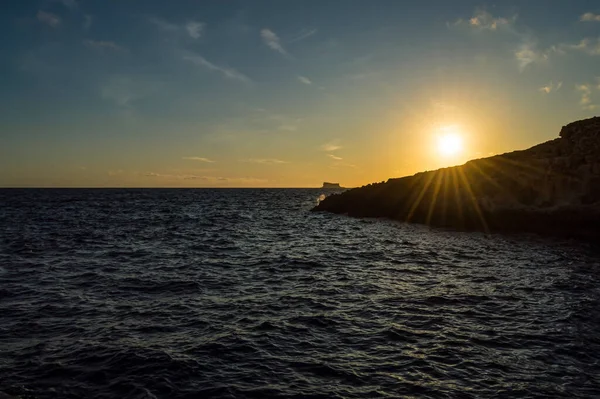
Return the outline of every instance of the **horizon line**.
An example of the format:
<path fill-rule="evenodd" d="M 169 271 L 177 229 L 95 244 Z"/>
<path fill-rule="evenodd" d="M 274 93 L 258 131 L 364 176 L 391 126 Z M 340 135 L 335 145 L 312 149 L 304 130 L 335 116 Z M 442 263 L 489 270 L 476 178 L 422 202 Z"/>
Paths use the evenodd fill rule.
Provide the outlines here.
<path fill-rule="evenodd" d="M 49 186 L 0 186 L 0 190 L 27 189 L 323 189 L 323 187 L 307 186 L 290 186 L 278 187 L 274 186 L 266 187 L 250 187 L 244 186 L 240 187 L 232 186 L 225 187 L 221 186 L 213 187 L 173 187 L 171 186 L 159 187 L 113 186 L 55 186 L 57 187 Z M 330 189 L 329 187 L 324 189 Z"/>

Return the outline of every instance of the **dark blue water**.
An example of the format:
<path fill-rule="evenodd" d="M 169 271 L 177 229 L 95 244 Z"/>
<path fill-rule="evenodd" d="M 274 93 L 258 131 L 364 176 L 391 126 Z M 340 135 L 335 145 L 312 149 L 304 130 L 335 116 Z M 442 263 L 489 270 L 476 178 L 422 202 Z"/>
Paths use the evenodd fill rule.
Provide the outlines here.
<path fill-rule="evenodd" d="M 366 398 L 600 397 L 600 258 L 588 246 L 525 236 L 491 236 L 443 231 L 386 221 L 353 219 L 337 215 L 309 213 L 321 190 L 1 190 L 0 199 L 0 392 L 24 398 Z"/>

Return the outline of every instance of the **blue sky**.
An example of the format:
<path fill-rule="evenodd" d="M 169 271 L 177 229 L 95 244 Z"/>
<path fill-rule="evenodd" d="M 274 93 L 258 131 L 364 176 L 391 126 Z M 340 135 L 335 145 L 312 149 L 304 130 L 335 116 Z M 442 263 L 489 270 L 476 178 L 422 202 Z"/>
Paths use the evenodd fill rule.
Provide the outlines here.
<path fill-rule="evenodd" d="M 600 113 L 600 4 L 596 1 L 531 1 L 491 3 L 470 1 L 183 1 L 28 0 L 7 2 L 0 17 L 1 41 L 0 142 L 0 186 L 315 186 L 327 179 L 354 186 L 525 147 L 556 137 L 563 124 Z M 456 158 L 443 158 L 433 151 L 436 132 L 445 126 L 457 126 L 466 146 Z"/>

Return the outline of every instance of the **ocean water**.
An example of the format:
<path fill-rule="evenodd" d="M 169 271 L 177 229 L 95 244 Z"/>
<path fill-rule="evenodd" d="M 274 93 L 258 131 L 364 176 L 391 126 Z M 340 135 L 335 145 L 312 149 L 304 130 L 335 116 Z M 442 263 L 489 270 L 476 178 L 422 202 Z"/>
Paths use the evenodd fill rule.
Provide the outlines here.
<path fill-rule="evenodd" d="M 309 212 L 323 190 L 0 190 L 0 392 L 23 398 L 430 398 L 547 397 L 581 398 L 600 397 L 600 257 L 591 246 L 530 236 L 502 236 L 452 232 L 382 220 L 366 220 Z"/>

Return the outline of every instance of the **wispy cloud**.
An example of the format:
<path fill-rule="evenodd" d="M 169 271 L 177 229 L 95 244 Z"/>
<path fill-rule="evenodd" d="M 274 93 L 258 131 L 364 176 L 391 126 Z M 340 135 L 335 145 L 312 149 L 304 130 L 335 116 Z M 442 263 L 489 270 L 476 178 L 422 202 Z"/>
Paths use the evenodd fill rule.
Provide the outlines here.
<path fill-rule="evenodd" d="M 524 71 L 530 64 L 538 63 L 542 63 L 548 61 L 551 54 L 556 53 L 561 51 L 554 46 L 553 46 L 545 50 L 539 50 L 536 45 L 534 41 L 529 39 L 525 39 L 518 47 L 514 54 L 517 61 L 518 65 L 520 71 Z"/>
<path fill-rule="evenodd" d="M 578 84 L 575 88 L 580 94 L 580 102 L 579 102 L 583 109 L 588 110 L 593 110 L 600 109 L 600 106 L 592 103 L 592 96 L 593 86 L 589 84 Z M 598 88 L 600 91 L 600 84 Z"/>
<path fill-rule="evenodd" d="M 191 160 L 201 162 L 209 163 L 213 163 L 216 161 L 203 157 L 190 156 L 186 157 L 182 157 L 182 159 L 187 160 Z"/>
<path fill-rule="evenodd" d="M 282 45 L 280 39 L 275 32 L 274 32 L 269 29 L 265 28 L 261 30 L 260 34 L 264 43 L 272 49 L 284 55 L 288 54 L 286 50 Z"/>
<path fill-rule="evenodd" d="M 330 152 L 336 151 L 342 148 L 342 147 L 335 142 L 331 142 L 329 143 L 324 144 L 319 148 L 323 151 Z"/>
<path fill-rule="evenodd" d="M 510 19 L 499 17 L 495 17 L 488 12 L 482 9 L 478 9 L 474 14 L 469 20 L 468 22 L 471 27 L 488 30 L 495 31 L 501 28 L 506 27 L 512 24 L 516 19 L 516 15 Z"/>
<path fill-rule="evenodd" d="M 292 43 L 300 41 L 305 39 L 316 34 L 319 30 L 315 28 L 313 29 L 305 29 L 299 32 L 297 36 L 296 36 L 290 40 L 287 41 L 287 43 Z"/>
<path fill-rule="evenodd" d="M 40 10 L 39 10 L 36 15 L 38 20 L 39 21 L 53 28 L 57 28 L 61 23 L 62 21 L 60 17 L 54 14 Z"/>
<path fill-rule="evenodd" d="M 226 78 L 240 81 L 246 83 L 252 83 L 251 79 L 245 75 L 232 68 L 219 66 L 210 62 L 200 55 L 188 54 L 183 57 L 183 59 L 191 62 L 196 65 L 204 68 L 209 70 L 218 72 Z"/>
<path fill-rule="evenodd" d="M 600 55 L 600 37 L 595 39 L 591 38 L 586 38 L 582 39 L 579 43 L 572 45 L 563 45 L 562 47 L 574 50 L 581 51 L 590 55 L 596 56 Z"/>
<path fill-rule="evenodd" d="M 101 41 L 89 40 L 85 40 L 83 43 L 87 46 L 91 48 L 100 49 L 106 49 L 114 51 L 123 52 L 127 52 L 129 51 L 125 48 L 111 41 Z"/>
<path fill-rule="evenodd" d="M 518 62 L 520 71 L 522 71 L 530 64 L 547 62 L 551 56 L 558 55 L 563 55 L 568 51 L 579 51 L 592 56 L 600 56 L 600 38 L 584 38 L 579 43 L 573 44 L 560 44 L 552 46 L 544 50 L 539 50 L 536 45 L 535 41 L 523 34 L 523 41 L 515 53 L 515 56 Z"/>
<path fill-rule="evenodd" d="M 474 29 L 494 31 L 505 30 L 512 31 L 514 23 L 516 22 L 517 16 L 515 15 L 510 18 L 500 17 L 496 17 L 484 9 L 476 9 L 472 16 L 468 19 L 459 19 L 452 23 L 446 24 L 450 27 L 455 26 L 468 26 Z"/>
<path fill-rule="evenodd" d="M 580 21 L 591 22 L 600 22 L 600 14 L 595 14 L 590 12 L 586 12 L 588 13 L 585 13 L 581 16 Z"/>
<path fill-rule="evenodd" d="M 581 93 L 581 97 L 580 104 L 582 105 L 586 105 L 590 103 L 591 101 L 591 88 L 590 86 L 585 84 L 581 84 L 576 86 L 576 90 L 580 92 Z"/>
<path fill-rule="evenodd" d="M 467 19 L 460 19 L 447 26 L 467 26 L 473 30 L 499 32 L 505 33 L 510 40 L 516 40 L 515 47 L 513 53 L 520 71 L 524 71 L 529 65 L 539 63 L 547 62 L 552 54 L 563 52 L 558 46 L 552 46 L 546 49 L 540 49 L 537 42 L 536 38 L 532 35 L 531 30 L 517 26 L 517 21 L 518 17 L 516 14 L 510 17 L 498 17 L 493 15 L 484 9 L 476 9 L 471 18 Z"/>
<path fill-rule="evenodd" d="M 185 28 L 189 36 L 195 39 L 196 39 L 200 38 L 202 34 L 205 27 L 205 24 L 200 22 L 190 21 L 185 26 Z"/>
<path fill-rule="evenodd" d="M 299 76 L 297 77 L 300 82 L 307 85 L 311 85 L 312 83 L 313 82 L 309 79 L 303 76 Z"/>
<path fill-rule="evenodd" d="M 551 81 L 551 82 L 544 86 L 540 88 L 539 89 L 540 92 L 547 94 L 551 93 L 553 91 L 558 91 L 562 86 L 562 82 L 557 82 L 559 83 L 555 84 Z"/>
<path fill-rule="evenodd" d="M 270 165 L 284 164 L 288 164 L 290 162 L 284 160 L 269 158 L 263 158 L 255 159 L 257 158 L 254 158 L 250 159 L 240 160 L 240 162 L 251 163 L 261 164 Z"/>
<path fill-rule="evenodd" d="M 339 161 L 343 160 L 343 158 L 336 156 L 332 154 L 327 154 L 327 156 L 334 160 Z"/>

